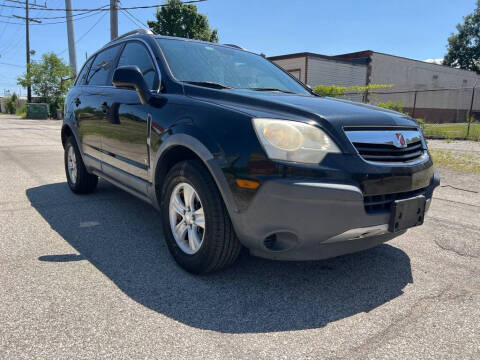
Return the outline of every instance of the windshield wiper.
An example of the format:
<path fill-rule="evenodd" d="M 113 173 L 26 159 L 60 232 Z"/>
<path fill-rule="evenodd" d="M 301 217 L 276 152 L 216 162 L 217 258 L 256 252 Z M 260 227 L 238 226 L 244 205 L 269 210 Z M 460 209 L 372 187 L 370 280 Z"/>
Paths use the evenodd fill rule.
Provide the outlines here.
<path fill-rule="evenodd" d="M 275 88 L 247 88 L 247 89 L 255 91 L 262 91 L 267 92 L 272 91 L 270 92 L 276 91 L 284 93 L 292 94 L 296 94 L 293 92 L 281 89 Z"/>
<path fill-rule="evenodd" d="M 206 81 L 182 81 L 185 83 L 201 86 L 219 89 L 232 89 L 231 87 L 218 83 Z"/>

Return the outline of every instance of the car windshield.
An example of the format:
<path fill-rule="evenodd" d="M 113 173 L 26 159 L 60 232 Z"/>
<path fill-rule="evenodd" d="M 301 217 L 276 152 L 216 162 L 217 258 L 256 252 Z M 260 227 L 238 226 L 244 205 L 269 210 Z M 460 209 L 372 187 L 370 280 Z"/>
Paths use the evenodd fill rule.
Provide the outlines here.
<path fill-rule="evenodd" d="M 307 90 L 279 68 L 260 56 L 228 46 L 218 46 L 213 44 L 190 41 L 167 39 L 159 38 L 158 41 L 163 51 L 169 66 L 175 78 L 180 81 L 195 83 L 199 85 L 221 88 L 250 89 L 260 91 L 276 91 L 309 95 Z"/>

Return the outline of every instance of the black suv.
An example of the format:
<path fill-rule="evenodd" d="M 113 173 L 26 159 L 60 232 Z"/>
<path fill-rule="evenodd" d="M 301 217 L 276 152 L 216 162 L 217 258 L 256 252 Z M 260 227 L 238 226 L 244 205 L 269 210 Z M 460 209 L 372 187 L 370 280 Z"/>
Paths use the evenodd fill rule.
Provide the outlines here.
<path fill-rule="evenodd" d="M 88 193 L 94 190 L 100 177 L 152 204 L 159 210 L 168 247 L 175 260 L 188 271 L 196 273 L 211 272 L 232 264 L 243 246 L 259 257 L 286 260 L 305 260 L 322 259 L 365 249 L 403 234 L 407 228 L 422 224 L 438 180 L 419 125 L 406 115 L 363 104 L 318 96 L 292 76 L 264 58 L 233 45 L 221 45 L 185 39 L 156 36 L 145 31 L 135 31 L 110 42 L 87 60 L 65 102 L 65 118 L 61 133 L 68 184 L 74 193 Z"/>

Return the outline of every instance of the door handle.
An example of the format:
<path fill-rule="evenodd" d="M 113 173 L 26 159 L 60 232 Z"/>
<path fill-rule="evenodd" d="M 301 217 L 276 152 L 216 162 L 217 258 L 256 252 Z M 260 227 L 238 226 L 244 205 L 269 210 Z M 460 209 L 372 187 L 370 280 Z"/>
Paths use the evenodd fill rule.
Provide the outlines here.
<path fill-rule="evenodd" d="M 76 98 L 75 101 L 75 105 L 78 107 L 81 103 L 81 102 L 79 98 Z"/>
<path fill-rule="evenodd" d="M 102 107 L 101 105 L 103 113 L 106 114 L 108 111 L 108 104 L 106 102 L 102 103 Z"/>

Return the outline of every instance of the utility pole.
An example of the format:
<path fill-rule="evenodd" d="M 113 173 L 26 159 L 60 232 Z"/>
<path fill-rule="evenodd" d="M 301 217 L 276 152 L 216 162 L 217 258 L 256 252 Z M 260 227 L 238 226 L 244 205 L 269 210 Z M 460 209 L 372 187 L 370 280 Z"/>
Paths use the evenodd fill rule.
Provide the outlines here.
<path fill-rule="evenodd" d="M 477 79 L 472 89 L 472 93 L 470 106 L 468 114 L 468 120 L 467 118 L 468 124 L 466 136 L 465 138 L 468 139 L 470 131 L 471 124 L 473 115 L 472 114 L 475 96 L 475 88 L 477 84 L 478 80 L 479 79 Z"/>
<path fill-rule="evenodd" d="M 110 0 L 110 26 L 111 40 L 117 39 L 118 35 L 118 0 Z"/>
<path fill-rule="evenodd" d="M 65 0 L 66 13 L 67 27 L 68 45 L 69 53 L 69 58 L 70 66 L 72 71 L 75 78 L 77 74 L 77 58 L 76 53 L 75 36 L 73 19 L 72 6 L 72 0 Z"/>
<path fill-rule="evenodd" d="M 36 19 L 29 18 L 29 0 L 25 0 L 25 7 L 26 13 L 25 17 L 15 16 L 17 15 L 12 15 L 13 17 L 25 20 L 26 28 L 26 51 L 27 77 L 30 81 L 30 50 L 29 27 L 29 21 L 38 22 L 36 23 L 40 23 L 42 22 Z M 32 100 L 31 87 L 29 84 L 27 87 L 27 102 L 30 104 Z M 39 6 L 37 5 L 35 4 L 35 6 Z"/>
<path fill-rule="evenodd" d="M 29 82 L 30 80 L 30 51 L 29 30 L 29 0 L 26 0 L 26 6 L 25 4 L 26 13 L 25 17 L 26 29 L 26 54 L 27 74 L 27 78 Z M 32 101 L 31 87 L 30 82 L 27 87 L 27 103 L 31 103 Z"/>

